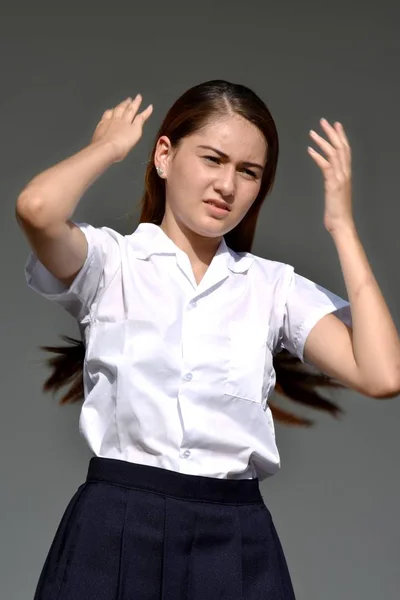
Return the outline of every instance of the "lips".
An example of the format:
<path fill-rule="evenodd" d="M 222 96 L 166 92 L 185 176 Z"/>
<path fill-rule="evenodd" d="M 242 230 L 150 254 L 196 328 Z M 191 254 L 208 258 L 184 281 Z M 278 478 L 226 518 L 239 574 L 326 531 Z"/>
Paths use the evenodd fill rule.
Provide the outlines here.
<path fill-rule="evenodd" d="M 211 200 L 206 200 L 205 203 L 216 206 L 218 208 L 223 209 L 229 212 L 231 210 L 228 204 L 223 201 L 219 200 L 209 199 Z"/>

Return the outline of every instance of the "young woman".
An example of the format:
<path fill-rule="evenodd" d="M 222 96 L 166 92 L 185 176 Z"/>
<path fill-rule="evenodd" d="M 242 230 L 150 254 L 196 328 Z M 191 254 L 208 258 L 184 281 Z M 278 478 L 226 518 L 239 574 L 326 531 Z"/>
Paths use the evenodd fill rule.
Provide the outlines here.
<path fill-rule="evenodd" d="M 285 558 L 269 511 L 262 499 L 258 483 L 278 470 L 280 464 L 268 398 L 276 385 L 276 354 L 285 349 L 298 361 L 311 363 L 328 376 L 373 398 L 394 396 L 400 390 L 400 348 L 398 334 L 359 241 L 352 216 L 350 148 L 342 126 L 321 121 L 327 140 L 315 133 L 311 134 L 325 155 L 308 150 L 325 178 L 324 225 L 336 244 L 350 303 L 299 275 L 290 265 L 257 257 L 250 253 L 260 207 L 273 185 L 278 159 L 278 138 L 275 124 L 265 104 L 247 87 L 214 80 L 190 89 L 172 106 L 162 124 L 146 172 L 141 222 L 134 233 L 124 236 L 109 228 L 70 221 L 85 190 L 113 163 L 123 160 L 137 143 L 153 107 L 139 112 L 142 97 L 130 98 L 104 113 L 88 147 L 35 177 L 21 193 L 17 203 L 17 218 L 33 249 L 26 267 L 28 286 L 65 309 L 79 322 L 83 345 L 63 350 L 49 387 L 74 382 L 67 400 L 77 400 L 83 383 L 84 397 L 79 427 L 93 453 L 86 480 L 73 497 L 59 525 L 38 583 L 35 600 L 109 600 L 135 598 L 142 600 L 228 600 L 293 599 L 294 594 Z M 84 348 L 83 363 L 73 362 Z M 307 403 L 306 377 L 302 397 Z M 290 369 L 286 379 L 290 396 Z"/>

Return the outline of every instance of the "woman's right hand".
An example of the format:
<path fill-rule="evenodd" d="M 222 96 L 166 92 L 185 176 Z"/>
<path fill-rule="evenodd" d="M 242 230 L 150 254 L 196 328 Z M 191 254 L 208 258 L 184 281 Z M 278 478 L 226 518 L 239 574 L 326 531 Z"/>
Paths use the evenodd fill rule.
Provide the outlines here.
<path fill-rule="evenodd" d="M 134 99 L 128 98 L 112 109 L 106 110 L 96 128 L 90 144 L 102 142 L 107 142 L 111 143 L 115 150 L 115 162 L 119 162 L 123 160 L 141 138 L 144 123 L 151 115 L 153 108 L 151 104 L 143 111 L 137 114 L 142 100 L 141 94 L 138 94 Z"/>

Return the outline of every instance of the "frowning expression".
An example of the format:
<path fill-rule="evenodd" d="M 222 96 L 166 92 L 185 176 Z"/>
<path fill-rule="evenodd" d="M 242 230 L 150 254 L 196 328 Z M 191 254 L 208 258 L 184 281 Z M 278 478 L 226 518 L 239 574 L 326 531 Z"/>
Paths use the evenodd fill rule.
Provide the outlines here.
<path fill-rule="evenodd" d="M 257 127 L 239 115 L 233 114 L 210 122 L 197 132 L 181 140 L 177 148 L 172 148 L 168 138 L 162 137 L 158 142 L 155 157 L 156 164 L 163 168 L 166 181 L 166 210 L 174 219 L 200 235 L 212 237 L 224 235 L 238 224 L 248 211 L 257 197 L 260 188 L 267 155 L 267 145 L 264 136 Z"/>

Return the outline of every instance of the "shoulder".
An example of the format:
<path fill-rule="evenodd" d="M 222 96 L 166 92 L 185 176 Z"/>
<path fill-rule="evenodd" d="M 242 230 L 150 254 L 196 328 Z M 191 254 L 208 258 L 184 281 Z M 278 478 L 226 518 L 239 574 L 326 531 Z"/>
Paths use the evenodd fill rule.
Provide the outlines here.
<path fill-rule="evenodd" d="M 111 227 L 107 226 L 98 226 L 83 222 L 74 222 L 83 232 L 88 240 L 89 246 L 93 250 L 97 247 L 98 250 L 102 249 L 105 252 L 110 252 L 112 255 L 119 256 L 132 252 L 139 255 L 143 247 L 143 237 L 136 230 L 132 233 L 122 233 Z"/>
<path fill-rule="evenodd" d="M 292 265 L 279 261 L 272 260 L 255 255 L 253 255 L 254 260 L 254 264 L 261 272 L 265 273 L 267 277 L 272 278 L 276 278 L 285 277 L 289 274 L 294 273 L 294 268 Z"/>
<path fill-rule="evenodd" d="M 247 267 L 247 272 L 249 277 L 258 279 L 262 278 L 270 283 L 278 281 L 287 282 L 293 277 L 294 272 L 294 268 L 292 265 L 282 262 L 268 259 L 249 252 L 243 252 L 237 253 L 230 249 L 228 249 L 236 265 L 237 264 L 245 263 Z"/>
<path fill-rule="evenodd" d="M 85 235 L 89 242 L 100 242 L 109 240 L 113 240 L 117 242 L 121 242 L 126 236 L 111 228 L 106 226 L 98 226 L 85 222 L 81 222 L 73 221 L 74 225 L 80 228 Z"/>

